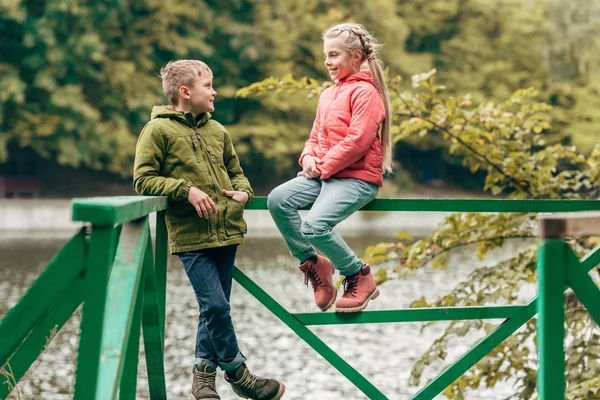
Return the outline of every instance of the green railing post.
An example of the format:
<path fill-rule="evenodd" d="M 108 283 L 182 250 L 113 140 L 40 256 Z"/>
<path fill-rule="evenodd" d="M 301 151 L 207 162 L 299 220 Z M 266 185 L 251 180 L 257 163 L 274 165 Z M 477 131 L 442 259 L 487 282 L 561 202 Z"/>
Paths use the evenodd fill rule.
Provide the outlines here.
<path fill-rule="evenodd" d="M 139 361 L 141 318 L 144 293 L 144 281 L 141 280 L 138 287 L 133 318 L 131 322 L 131 330 L 127 342 L 127 348 L 125 356 L 123 371 L 120 384 L 119 393 L 120 400 L 136 400 L 138 367 Z"/>
<path fill-rule="evenodd" d="M 139 348 L 139 336 L 142 300 L 140 296 L 143 289 L 143 263 L 149 236 L 148 217 L 126 223 L 123 226 L 109 281 L 105 309 L 101 347 L 100 367 L 98 372 L 95 399 L 115 399 L 120 385 L 127 385 L 123 380 L 124 365 L 129 345 Z M 133 366 L 137 373 L 137 361 Z M 136 372 L 134 380 L 138 377 Z"/>
<path fill-rule="evenodd" d="M 540 400 L 564 400 L 566 387 L 564 370 L 565 364 L 564 342 L 565 330 L 564 326 L 565 322 L 564 307 L 565 267 L 567 263 L 567 244 L 560 240 L 545 240 L 540 243 L 538 255 L 538 285 L 539 289 L 538 310 L 538 333 L 537 337 L 538 345 L 538 393 Z"/>
<path fill-rule="evenodd" d="M 114 237 L 117 231 L 113 225 L 93 227 L 90 240 L 90 249 L 86 262 L 87 269 L 86 282 L 86 296 L 84 300 L 81 327 L 74 395 L 74 400 L 86 400 L 95 399 L 97 380 L 100 362 L 101 344 L 103 332 L 103 321 L 105 310 L 107 288 L 112 261 L 111 257 L 114 253 Z"/>
<path fill-rule="evenodd" d="M 161 329 L 161 337 L 164 347 L 165 306 L 166 308 L 166 284 L 167 270 L 168 248 L 168 238 L 165 217 L 166 215 L 166 211 L 160 211 L 156 213 L 155 251 L 154 266 L 154 271 L 156 279 L 158 301 L 159 319 L 159 325 Z"/>
<path fill-rule="evenodd" d="M 164 308 L 160 309 L 160 303 L 157 286 L 157 275 L 155 271 L 155 260 L 149 236 L 144 261 L 144 294 L 142 323 L 143 327 L 144 346 L 147 369 L 150 398 L 154 400 L 162 400 L 167 398 L 164 370 Z M 157 241 L 156 247 L 161 246 Z"/>

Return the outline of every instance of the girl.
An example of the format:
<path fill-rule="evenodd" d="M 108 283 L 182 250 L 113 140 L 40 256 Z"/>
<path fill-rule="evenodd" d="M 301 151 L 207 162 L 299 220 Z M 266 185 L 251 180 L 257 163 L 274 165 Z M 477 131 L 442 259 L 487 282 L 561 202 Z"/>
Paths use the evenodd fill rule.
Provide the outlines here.
<path fill-rule="evenodd" d="M 363 264 L 338 234 L 332 230 L 335 226 L 375 198 L 382 183 L 383 170 L 390 171 L 392 146 L 390 131 L 389 97 L 385 83 L 382 67 L 376 53 L 380 46 L 362 25 L 345 23 L 331 27 L 323 33 L 325 65 L 335 85 L 325 90 L 321 95 L 311 133 L 299 160 L 302 170 L 297 177 L 275 188 L 268 196 L 268 208 L 290 251 L 300 262 L 300 270 L 304 273 L 305 284 L 312 283 L 316 305 L 324 312 L 335 303 L 337 312 L 355 312 L 365 308 L 369 300 L 377 297 L 379 293 L 371 274 L 369 265 Z M 344 293 L 336 303 L 337 290 L 331 280 L 336 267 L 344 277 Z M 310 205 L 310 209 L 303 222 L 296 210 Z M 324 254 L 327 258 L 317 255 L 315 248 Z"/>

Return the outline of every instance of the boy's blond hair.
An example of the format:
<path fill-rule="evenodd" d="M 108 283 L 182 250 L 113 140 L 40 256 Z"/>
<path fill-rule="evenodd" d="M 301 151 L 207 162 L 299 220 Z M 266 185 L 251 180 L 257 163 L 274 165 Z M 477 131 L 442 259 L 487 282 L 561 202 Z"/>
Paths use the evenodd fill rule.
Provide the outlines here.
<path fill-rule="evenodd" d="M 185 86 L 192 87 L 196 79 L 202 76 L 203 72 L 207 72 L 210 73 L 210 69 L 204 62 L 197 60 L 180 60 L 176 61 L 171 61 L 160 70 L 160 77 L 164 94 L 169 100 L 173 106 L 177 106 L 179 101 L 178 96 L 178 91 L 181 86 Z"/>

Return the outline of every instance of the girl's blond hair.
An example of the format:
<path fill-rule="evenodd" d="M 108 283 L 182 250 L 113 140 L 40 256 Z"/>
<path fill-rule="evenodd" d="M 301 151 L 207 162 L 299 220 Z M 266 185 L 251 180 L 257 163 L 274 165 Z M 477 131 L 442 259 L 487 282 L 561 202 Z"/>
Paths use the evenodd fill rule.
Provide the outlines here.
<path fill-rule="evenodd" d="M 361 24 L 349 23 L 343 23 L 331 27 L 324 31 L 322 35 L 323 40 L 341 37 L 343 39 L 342 44 L 345 50 L 348 54 L 352 54 L 359 50 L 362 55 L 362 65 L 366 60 L 373 79 L 374 85 L 379 93 L 383 101 L 385 110 L 385 117 L 380 127 L 379 133 L 383 151 L 383 163 L 382 167 L 385 172 L 391 172 L 392 168 L 392 149 L 390 103 L 390 99 L 383 71 L 382 63 L 378 57 L 378 52 L 381 47 L 372 34 L 367 31 Z"/>
<path fill-rule="evenodd" d="M 202 76 L 203 73 L 210 73 L 210 69 L 204 62 L 197 60 L 179 60 L 175 61 L 171 61 L 160 70 L 160 77 L 164 94 L 174 106 L 178 106 L 178 91 L 181 86 L 185 86 L 192 87 L 196 79 Z"/>

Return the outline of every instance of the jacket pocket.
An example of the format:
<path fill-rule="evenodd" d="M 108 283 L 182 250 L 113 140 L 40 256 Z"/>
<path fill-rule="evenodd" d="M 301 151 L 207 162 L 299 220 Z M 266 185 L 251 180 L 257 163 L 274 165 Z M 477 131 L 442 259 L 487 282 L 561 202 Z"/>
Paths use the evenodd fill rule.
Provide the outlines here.
<path fill-rule="evenodd" d="M 228 198 L 226 200 L 226 210 L 225 229 L 227 236 L 231 236 L 240 235 L 247 233 L 247 227 L 246 223 L 243 218 L 244 204 L 238 201 Z"/>
<path fill-rule="evenodd" d="M 168 230 L 172 235 L 175 242 L 188 241 L 190 237 L 194 237 L 196 241 L 202 241 L 211 237 L 214 230 L 214 218 L 209 220 L 200 217 L 192 206 L 184 203 L 174 207 L 170 207 L 167 211 L 167 219 L 166 219 Z"/>

